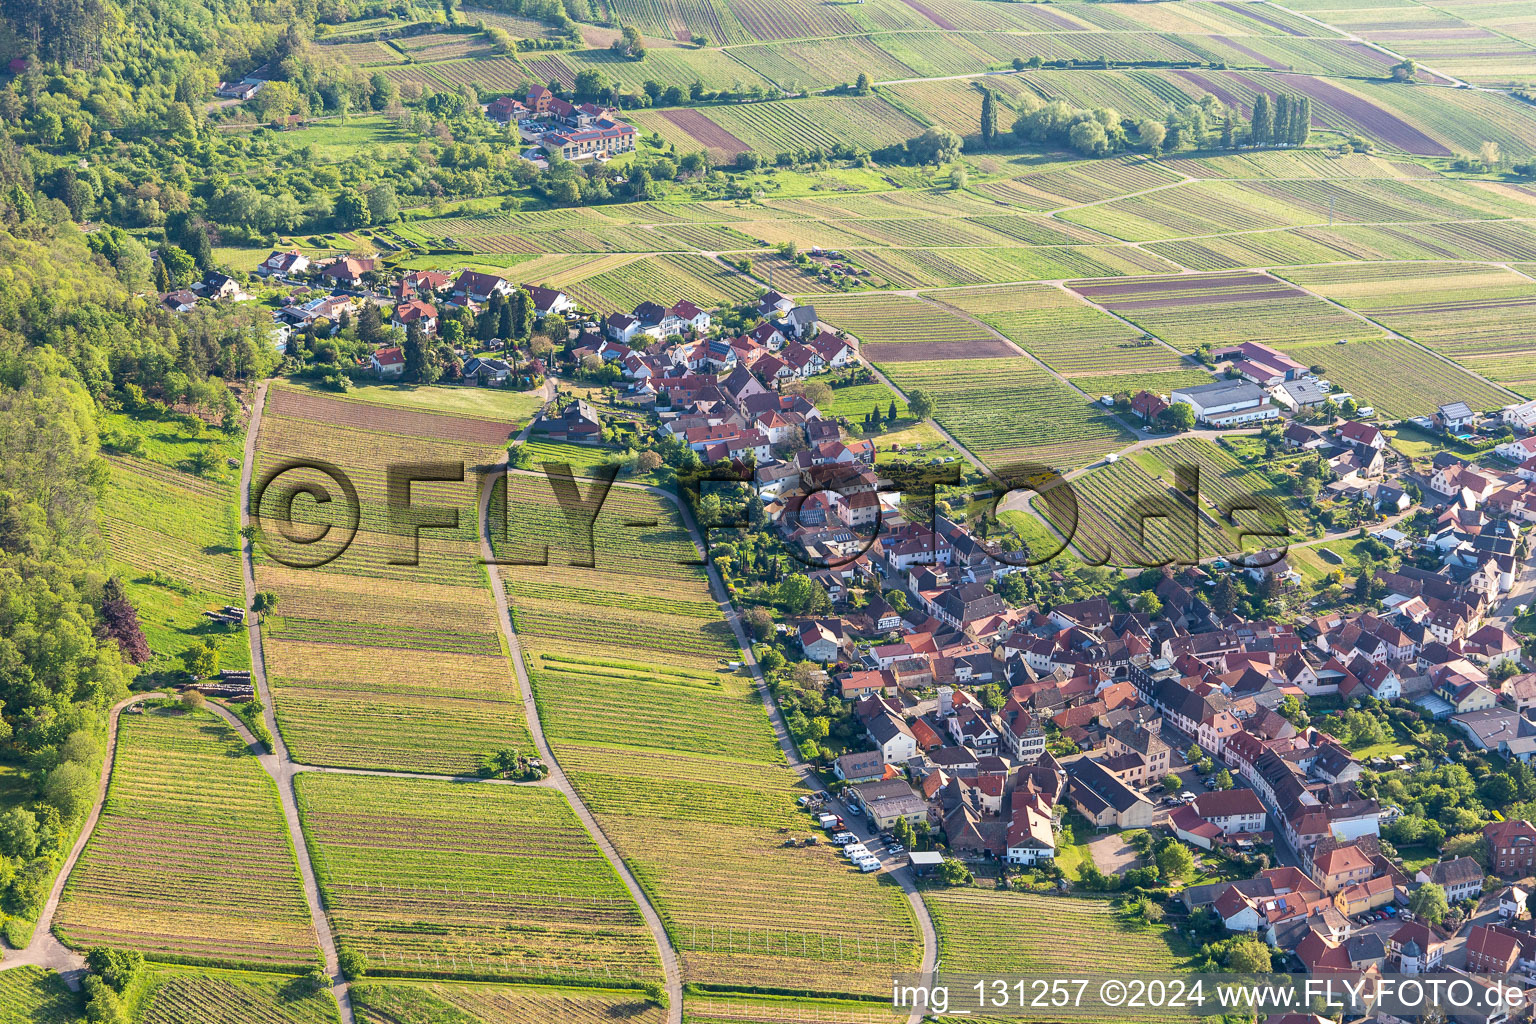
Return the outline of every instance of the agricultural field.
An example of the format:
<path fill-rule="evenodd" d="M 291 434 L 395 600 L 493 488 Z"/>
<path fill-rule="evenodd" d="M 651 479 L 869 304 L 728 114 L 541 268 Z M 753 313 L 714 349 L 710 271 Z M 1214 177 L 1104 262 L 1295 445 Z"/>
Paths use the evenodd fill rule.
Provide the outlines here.
<path fill-rule="evenodd" d="M 573 1024 L 664 1024 L 666 1011 L 649 1001 L 640 991 L 593 988 L 521 987 L 505 985 L 371 980 L 351 986 L 350 995 L 359 1024 L 522 1024 L 527 1021 L 558 1021 Z"/>
<path fill-rule="evenodd" d="M 920 387 L 935 400 L 935 420 L 968 449 L 994 468 L 1027 461 L 1067 470 L 1082 466 L 1129 442 L 1132 436 L 1100 407 L 1023 356 L 955 361 L 896 361 L 880 363 L 879 368 L 906 394 Z"/>
<path fill-rule="evenodd" d="M 77 949 L 101 945 L 142 951 L 148 959 L 168 962 L 237 964 L 269 969 L 303 969 L 318 961 L 319 952 L 274 782 L 237 734 L 209 711 L 188 713 L 179 707 L 123 716 L 110 790 L 91 840 L 66 885 L 54 926 L 62 937 Z"/>
<path fill-rule="evenodd" d="M 831 993 L 877 994 L 875 965 L 913 966 L 921 953 L 900 887 L 855 873 L 827 846 L 785 849 L 783 830 L 806 827 L 793 802 L 802 783 L 786 766 L 749 678 L 728 665 L 740 655 L 712 597 L 696 548 L 672 504 L 649 492 L 615 485 L 595 521 L 590 549 L 583 533 L 571 534 L 542 475 L 512 474 L 508 483 L 511 521 L 496 550 L 499 558 L 548 563 L 501 567 L 544 725 L 555 756 L 655 904 L 682 956 L 685 981 L 741 986 L 770 975 L 786 987 Z M 760 899 L 763 877 L 778 879 L 771 908 Z M 860 932 L 861 942 L 839 944 L 839 935 Z"/>
<path fill-rule="evenodd" d="M 630 310 L 644 301 L 658 300 L 670 303 L 686 298 L 705 308 L 721 304 L 739 304 L 755 298 L 757 288 L 750 280 L 708 256 L 680 253 L 645 257 L 616 269 L 604 271 L 578 280 L 565 280 L 560 286 L 574 298 L 595 310 Z"/>
<path fill-rule="evenodd" d="M 929 292 L 927 297 L 981 319 L 1020 347 L 1091 393 L 1102 391 L 1100 376 L 1158 375 L 1161 380 L 1198 384 L 1209 376 L 1183 356 L 1122 321 L 1089 304 L 1064 289 L 1045 286 L 987 288 Z"/>
<path fill-rule="evenodd" d="M 0 973 L 0 1024 L 75 1024 L 83 1020 L 77 997 L 55 972 L 38 966 L 22 965 Z"/>
<path fill-rule="evenodd" d="M 315 990 L 307 979 L 279 974 L 226 971 L 199 971 L 157 968 L 147 986 L 135 1024 L 339 1024 L 340 1017 L 335 998 L 325 989 Z"/>
<path fill-rule="evenodd" d="M 1135 569 L 1171 563 L 1186 564 L 1226 550 L 1230 543 L 1221 526 L 1166 482 L 1150 474 L 1132 460 L 1125 459 L 1094 469 L 1069 481 L 1074 504 L 1038 495 L 1030 497 L 1034 509 L 1048 520 L 1060 536 L 1069 538 L 1073 549 L 1085 563 Z"/>
<path fill-rule="evenodd" d="M 1201 345 L 1223 346 L 1251 340 L 1263 342 L 1284 349 L 1291 345 L 1381 337 L 1382 330 L 1327 302 L 1269 274 L 1254 272 L 1141 278 L 1133 280 L 1071 281 L 1068 286 L 1081 297 L 1138 325 L 1149 334 L 1182 351 L 1192 352 Z"/>
<path fill-rule="evenodd" d="M 923 896 L 939 932 L 940 951 L 946 969 L 958 972 L 1018 974 L 1177 974 L 1187 956 L 1174 930 L 1162 926 L 1130 924 L 1122 919 L 1121 912 L 1112 901 L 971 889 L 929 891 Z M 1057 940 L 1063 935 L 1073 935 L 1077 941 L 1066 943 Z"/>
<path fill-rule="evenodd" d="M 1238 527 L 1268 531 L 1281 530 L 1295 534 L 1304 530 L 1308 503 L 1292 495 L 1272 478 L 1240 461 L 1220 443 L 1204 437 L 1183 437 L 1171 443 L 1147 448 L 1130 456 L 1138 465 L 1167 484 L 1175 485 L 1180 468 L 1198 468 L 1200 506 L 1226 522 L 1235 522 Z M 1284 544 L 1280 539 L 1264 544 L 1256 538 L 1245 542 L 1246 549 Z M 1249 508 L 1249 502 L 1269 506 L 1269 510 Z"/>
<path fill-rule="evenodd" d="M 263 634 L 274 708 L 285 740 L 296 758 L 309 763 L 458 774 L 472 772 L 486 753 L 505 746 L 528 746 L 528 734 L 512 669 L 504 649 L 476 544 L 478 467 L 500 462 L 517 421 L 448 416 L 333 398 L 291 389 L 271 390 L 258 444 L 257 483 L 292 459 L 333 461 L 352 481 L 359 495 L 358 532 L 349 548 L 319 569 L 281 565 L 275 555 L 303 563 L 314 555 L 266 534 L 257 551 L 257 588 L 276 592 L 280 601 Z M 456 515 L 457 527 L 423 529 L 415 545 L 407 527 L 392 524 L 385 504 L 387 466 L 445 462 L 464 462 L 464 481 L 412 483 L 411 504 L 446 522 Z M 313 483 L 337 498 L 329 505 L 295 502 L 295 519 L 330 526 L 342 537 L 349 522 L 331 509 L 342 502 L 335 480 L 311 470 L 294 469 L 283 475 L 266 501 L 277 502 L 288 487 Z"/>
<path fill-rule="evenodd" d="M 984 327 L 930 302 L 911 297 L 892 295 L 866 295 L 862 296 L 817 296 L 815 305 L 820 319 L 856 337 L 865 358 L 875 362 L 901 362 L 944 359 L 967 360 L 1013 355 L 1015 350 Z"/>
<path fill-rule="evenodd" d="M 561 794 L 552 788 L 307 774 L 296 782 L 302 820 L 324 896 L 340 945 L 365 957 L 371 971 L 552 981 L 643 981 L 660 977 L 656 950 L 635 903 Z"/>
<path fill-rule="evenodd" d="M 705 149 L 724 158 L 747 149 L 769 154 L 812 148 L 828 150 L 843 143 L 873 150 L 922 134 L 923 126 L 877 96 L 832 99 L 821 97 L 713 107 L 702 110 L 630 112 L 629 116 L 638 129 L 656 133 L 683 152 Z M 672 114 L 687 114 L 681 125 Z"/>
<path fill-rule="evenodd" d="M 1536 393 L 1536 355 L 1531 354 L 1529 340 L 1536 329 L 1536 281 L 1512 270 L 1469 264 L 1414 263 L 1351 267 L 1301 268 L 1286 272 L 1287 277 L 1360 312 L 1385 327 L 1420 342 L 1485 377 L 1528 396 Z"/>
<path fill-rule="evenodd" d="M 194 433 L 181 423 L 140 419 L 114 413 L 103 426 L 116 446 L 133 448 L 135 452 L 106 455 L 109 483 L 100 507 L 101 528 L 127 595 L 138 611 L 156 665 L 164 665 L 189 646 L 211 636 L 220 639 L 222 668 L 249 667 L 249 650 L 242 632 L 213 624 L 202 612 L 243 602 L 239 563 L 238 513 L 234 472 L 222 462 L 227 455 L 238 454 L 239 435 L 225 439 L 209 430 Z M 201 475 L 193 469 L 193 458 L 205 458 L 211 465 Z"/>

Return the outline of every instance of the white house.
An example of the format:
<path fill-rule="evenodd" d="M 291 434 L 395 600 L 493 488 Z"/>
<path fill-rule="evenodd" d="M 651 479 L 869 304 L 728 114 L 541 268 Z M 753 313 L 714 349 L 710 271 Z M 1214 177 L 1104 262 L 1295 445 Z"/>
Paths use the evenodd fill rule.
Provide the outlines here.
<path fill-rule="evenodd" d="M 403 375 L 405 362 L 402 349 L 396 345 L 376 350 L 370 358 L 370 365 L 374 372 L 382 378 L 389 378 L 398 377 Z"/>
<path fill-rule="evenodd" d="M 1501 457 L 1518 464 L 1522 464 L 1536 455 L 1536 435 L 1533 435 L 1501 443 L 1495 447 L 1495 453 Z"/>
<path fill-rule="evenodd" d="M 1209 384 L 1173 390 L 1170 394 L 1170 404 L 1186 404 L 1191 406 L 1197 422 L 1218 426 L 1231 426 L 1278 418 L 1279 410 L 1267 401 L 1267 395 L 1260 386 L 1245 380 L 1225 380 Z"/>
<path fill-rule="evenodd" d="M 1500 414 L 1502 421 L 1513 428 L 1527 431 L 1536 430 L 1536 399 L 1522 403 L 1509 405 L 1503 408 Z"/>

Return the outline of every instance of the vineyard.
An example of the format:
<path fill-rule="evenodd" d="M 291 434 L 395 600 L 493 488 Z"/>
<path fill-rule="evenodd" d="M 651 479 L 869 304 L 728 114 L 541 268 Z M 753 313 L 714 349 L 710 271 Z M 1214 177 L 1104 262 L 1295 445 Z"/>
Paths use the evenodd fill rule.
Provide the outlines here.
<path fill-rule="evenodd" d="M 1286 276 L 1367 315 L 1384 326 L 1416 340 L 1484 376 L 1519 391 L 1536 393 L 1536 358 L 1530 354 L 1530 338 L 1536 330 L 1536 281 L 1510 270 L 1469 265 L 1445 264 L 1403 264 L 1365 268 L 1298 269 Z"/>
<path fill-rule="evenodd" d="M 1086 464 L 1125 444 L 1130 435 L 1086 397 L 1070 388 L 1024 357 L 946 362 L 885 362 L 880 367 L 905 394 L 922 387 L 936 402 L 935 419 L 963 445 L 994 468 L 1014 462 L 1029 461 L 1067 470 Z"/>
<path fill-rule="evenodd" d="M 313 990 L 306 982 L 291 976 L 223 971 L 196 972 L 184 970 L 158 969 L 151 980 L 136 1024 L 329 1024 L 340 1024 L 336 1001 L 326 990 Z"/>
<path fill-rule="evenodd" d="M 1122 919 L 1120 910 L 1111 901 L 968 889 L 928 891 L 924 897 L 939 933 L 940 950 L 946 970 L 977 973 L 1067 975 L 1076 973 L 1120 975 L 1178 973 L 1184 960 L 1176 932 L 1162 926 L 1129 924 Z M 1072 942 L 1061 942 L 1061 936 L 1073 936 Z"/>
<path fill-rule="evenodd" d="M 1278 529 L 1299 530 L 1306 522 L 1306 503 L 1290 494 L 1267 476 L 1241 462 L 1223 447 L 1207 438 L 1185 437 L 1168 444 L 1148 448 L 1131 456 L 1137 463 L 1167 484 L 1174 485 L 1178 467 L 1193 467 L 1199 470 L 1199 494 L 1202 508 L 1225 521 L 1226 513 L 1245 508 L 1252 498 L 1275 503 L 1284 517 L 1267 515 L 1260 511 L 1237 511 L 1234 518 L 1240 527 L 1269 530 Z M 1246 543 L 1249 548 L 1264 546 L 1255 540 Z"/>
<path fill-rule="evenodd" d="M 503 566 L 515 623 L 527 656 L 541 715 L 556 756 L 607 834 L 648 892 L 682 954 L 685 981 L 734 985 L 774 976 L 785 987 L 831 992 L 876 994 L 874 965 L 916 965 L 920 950 L 900 888 L 855 873 L 828 847 L 785 849 L 781 829 L 803 826 L 793 802 L 799 778 L 787 769 L 749 680 L 724 664 L 741 656 L 714 603 L 702 566 L 684 564 L 698 555 L 672 504 L 633 488 L 614 487 L 596 520 L 590 551 L 582 533 L 572 535 L 543 476 L 516 474 L 509 479 L 511 525 L 497 549 L 499 557 L 541 561 L 546 544 L 548 565 Z M 841 948 L 836 936 L 853 930 L 865 935 L 862 946 Z M 775 879 L 772 905 L 760 899 L 763 878 Z"/>
<path fill-rule="evenodd" d="M 78 1000 L 58 975 L 52 971 L 38 966 L 21 965 L 0 973 L 0 1024 L 75 1024 L 81 1019 L 78 1013 Z"/>
<path fill-rule="evenodd" d="M 273 968 L 304 968 L 319 956 L 274 783 L 235 732 L 210 713 L 152 709 L 141 716 L 123 716 L 111 786 L 93 837 L 66 885 L 56 921 L 57 932 L 76 948 L 101 945 L 140 950 L 150 959 L 173 962 L 239 964 Z"/>
<path fill-rule="evenodd" d="M 1070 481 L 1075 503 L 1075 522 L 1068 505 L 1036 498 L 1032 503 L 1073 546 L 1085 563 L 1135 569 L 1170 563 L 1190 563 L 1225 550 L 1228 544 L 1222 529 L 1207 515 L 1198 512 L 1188 499 L 1128 460 L 1095 469 Z"/>
<path fill-rule="evenodd" d="M 645 301 L 662 301 L 669 305 L 684 297 L 706 308 L 719 304 L 739 304 L 755 297 L 755 287 L 750 280 L 707 256 L 691 254 L 651 256 L 583 279 L 569 281 L 562 286 L 571 296 L 595 309 L 629 310 Z"/>
<path fill-rule="evenodd" d="M 815 304 L 820 319 L 857 337 L 866 359 L 883 362 L 901 362 L 944 359 L 964 360 L 1014 355 L 1014 350 L 983 327 L 938 306 L 915 298 L 893 295 L 867 295 L 863 296 L 818 296 Z"/>
<path fill-rule="evenodd" d="M 501 985 L 390 981 L 368 981 L 353 985 L 349 993 L 359 1024 L 427 1024 L 432 1021 L 447 1024 L 522 1024 L 533 1021 L 556 1021 L 566 1024 L 611 1024 L 617 1020 L 629 1024 L 664 1024 L 666 1013 L 639 992 L 591 988 L 522 987 Z"/>
<path fill-rule="evenodd" d="M 755 151 L 770 154 L 817 146 L 825 150 L 845 144 L 874 150 L 922 134 L 923 126 L 876 96 L 833 99 L 822 97 L 709 107 L 706 120 Z M 709 140 L 695 136 L 696 128 L 682 129 L 658 111 L 642 111 L 629 113 L 631 121 L 644 132 L 655 131 L 683 152 L 709 147 Z"/>
<path fill-rule="evenodd" d="M 500 460 L 513 425 L 503 420 L 447 416 L 274 388 L 259 439 L 256 480 L 292 459 L 321 459 L 336 463 L 354 483 L 360 499 L 360 531 L 342 555 L 319 569 L 287 568 L 257 550 L 257 586 L 280 595 L 264 637 L 272 699 L 285 740 L 296 758 L 309 763 L 458 774 L 474 771 L 483 755 L 499 747 L 528 745 L 527 729 L 475 543 L 478 515 L 476 467 Z M 422 530 L 417 565 L 410 565 L 412 538 L 390 522 L 384 503 L 386 467 L 461 459 L 466 465 L 464 482 L 412 483 L 412 505 L 457 516 L 458 527 Z M 325 521 L 340 531 L 347 524 L 326 506 L 296 503 L 295 519 Z M 296 470 L 282 477 L 280 486 L 312 481 L 333 494 L 338 485 L 323 474 Z"/>
<path fill-rule="evenodd" d="M 370 974 L 433 974 L 526 980 L 641 981 L 660 976 L 656 951 L 635 903 L 563 797 L 554 789 L 308 774 L 297 779 L 301 815 L 323 893 L 341 947 L 365 956 Z"/>
<path fill-rule="evenodd" d="M 1183 357 L 1062 289 L 1047 287 L 1014 287 L 928 293 L 929 297 L 977 317 L 1063 375 L 1093 377 L 1100 374 L 1165 373 L 1193 369 Z M 1090 392 L 1101 389 L 1096 380 L 1083 380 L 1078 383 Z"/>
<path fill-rule="evenodd" d="M 1329 303 L 1264 273 L 1232 273 L 1132 280 L 1072 281 L 1070 288 L 1087 299 L 1127 319 L 1175 347 L 1191 352 L 1201 344 L 1226 345 L 1252 340 L 1284 348 L 1290 345 L 1378 337 L 1381 331 Z"/>

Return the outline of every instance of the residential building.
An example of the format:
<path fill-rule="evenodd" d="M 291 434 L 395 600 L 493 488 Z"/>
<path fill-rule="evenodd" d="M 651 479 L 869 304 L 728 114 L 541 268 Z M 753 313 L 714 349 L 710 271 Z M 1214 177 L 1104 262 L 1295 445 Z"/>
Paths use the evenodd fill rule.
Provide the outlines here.
<path fill-rule="evenodd" d="M 1226 380 L 1204 385 L 1175 389 L 1170 394 L 1170 404 L 1184 403 L 1191 406 L 1198 423 L 1225 427 L 1278 418 L 1279 410 L 1268 403 L 1266 394 L 1261 387 L 1247 380 Z"/>

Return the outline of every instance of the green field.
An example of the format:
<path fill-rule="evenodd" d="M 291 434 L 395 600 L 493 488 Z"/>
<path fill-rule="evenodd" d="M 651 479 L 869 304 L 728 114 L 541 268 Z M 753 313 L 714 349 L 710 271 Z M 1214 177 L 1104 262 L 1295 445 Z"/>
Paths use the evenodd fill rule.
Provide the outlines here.
<path fill-rule="evenodd" d="M 264 630 L 264 646 L 278 724 L 295 758 L 309 763 L 458 774 L 473 772 L 484 755 L 503 746 L 529 746 L 528 733 L 475 541 L 478 519 L 476 467 L 502 462 L 514 423 L 422 413 L 276 388 L 270 393 L 258 445 L 258 482 L 268 467 L 290 459 L 322 459 L 337 464 L 355 483 L 361 504 L 359 533 L 344 553 L 319 569 L 282 565 L 258 548 L 257 587 L 279 594 L 277 613 Z M 422 529 L 418 549 L 403 529 L 391 526 L 385 507 L 387 466 L 443 462 L 446 458 L 465 463 L 465 480 L 411 485 L 412 503 L 458 518 L 456 528 Z M 346 517 L 333 514 L 334 505 L 296 506 L 297 511 L 342 530 Z M 279 486 L 311 482 L 335 492 L 337 485 L 320 474 L 295 470 Z M 308 556 L 305 550 L 287 551 L 275 530 L 266 539 L 282 557 Z"/>
<path fill-rule="evenodd" d="M 274 783 L 235 732 L 210 712 L 188 713 L 173 707 L 123 717 L 110 791 L 89 844 L 67 883 L 55 923 L 58 933 L 77 949 L 101 945 L 140 950 L 150 959 L 174 962 L 250 965 L 268 969 L 303 968 L 318 961 L 319 952 Z"/>
<path fill-rule="evenodd" d="M 556 981 L 588 980 L 643 981 L 659 977 L 657 953 L 637 907 L 562 795 L 553 789 L 307 774 L 298 783 L 302 819 L 328 909 L 342 947 L 364 956 L 372 972 Z"/>
<path fill-rule="evenodd" d="M 880 367 L 905 394 L 919 387 L 936 400 L 935 420 L 982 460 L 995 467 L 1026 461 L 1066 470 L 1087 464 L 1130 441 L 1129 433 L 1092 402 L 1023 357 L 945 362 L 937 361 L 881 363 Z"/>
<path fill-rule="evenodd" d="M 758 984 L 763 977 L 779 978 L 779 986 L 820 992 L 876 994 L 875 965 L 914 965 L 920 952 L 900 888 L 854 872 L 828 847 L 785 849 L 782 830 L 806 827 L 793 802 L 802 783 L 786 766 L 749 679 L 726 665 L 740 656 L 712 598 L 694 546 L 671 504 L 645 491 L 615 486 L 595 523 L 592 551 L 564 523 L 545 479 L 518 473 L 511 478 L 512 537 L 520 550 L 549 545 L 548 565 L 502 567 L 519 635 L 528 657 L 540 713 L 554 753 L 602 827 L 647 891 L 682 955 L 684 980 L 725 985 Z M 851 926 L 864 938 L 860 947 L 849 949 L 838 938 Z M 776 879 L 771 906 L 760 900 L 762 878 Z M 590 556 L 593 568 L 571 565 Z"/>
<path fill-rule="evenodd" d="M 77 998 L 58 975 L 52 971 L 37 966 L 25 965 L 0 972 L 0 1024 L 76 1024 L 84 1019 L 78 1010 Z"/>
<path fill-rule="evenodd" d="M 147 985 L 136 1020 L 137 1024 L 247 1024 L 258 1021 L 262 1024 L 339 1024 L 340 1016 L 335 998 L 325 989 L 316 990 L 307 978 L 265 973 L 177 970 L 157 968 Z"/>
<path fill-rule="evenodd" d="M 529 1021 L 559 1021 L 574 1024 L 602 1024 L 616 1020 L 639 1024 L 663 1024 L 666 1012 L 637 991 L 596 988 L 520 987 L 501 985 L 454 983 L 416 983 L 372 980 L 351 986 L 350 994 L 357 1019 L 364 1024 L 513 1024 Z"/>

